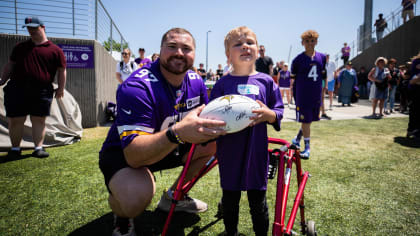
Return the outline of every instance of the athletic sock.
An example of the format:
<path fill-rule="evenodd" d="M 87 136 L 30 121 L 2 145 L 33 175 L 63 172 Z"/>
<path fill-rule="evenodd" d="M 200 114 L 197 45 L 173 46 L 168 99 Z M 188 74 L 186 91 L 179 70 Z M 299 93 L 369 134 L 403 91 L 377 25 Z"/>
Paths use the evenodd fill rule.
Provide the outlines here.
<path fill-rule="evenodd" d="M 22 149 L 19 147 L 12 147 L 11 150 L 14 151 L 19 151 Z"/>
<path fill-rule="evenodd" d="M 39 147 L 35 147 L 34 151 L 35 149 L 35 151 L 40 150 L 42 150 L 43 147 L 41 146 L 37 146 Z"/>
<path fill-rule="evenodd" d="M 303 134 L 302 129 L 300 129 L 296 137 L 295 136 L 295 141 L 299 143 L 301 139 Z"/>
<path fill-rule="evenodd" d="M 310 150 L 310 138 L 304 138 L 305 147 L 305 151 Z"/>

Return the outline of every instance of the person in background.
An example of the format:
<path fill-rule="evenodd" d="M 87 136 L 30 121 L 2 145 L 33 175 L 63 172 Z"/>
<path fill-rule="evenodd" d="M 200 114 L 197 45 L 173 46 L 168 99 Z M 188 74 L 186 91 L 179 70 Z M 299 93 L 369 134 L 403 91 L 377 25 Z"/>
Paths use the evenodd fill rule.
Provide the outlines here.
<path fill-rule="evenodd" d="M 390 58 L 388 62 L 388 66 L 390 73 L 391 77 L 388 81 L 388 86 L 387 90 L 388 95 L 384 105 L 384 112 L 385 114 L 389 114 L 394 112 L 395 97 L 397 86 L 397 85 L 399 78 L 399 70 L 396 66 L 397 61 L 393 58 Z M 389 103 L 389 108 L 388 106 Z"/>
<path fill-rule="evenodd" d="M 153 53 L 152 58 L 151 56 L 152 62 L 155 62 L 159 57 L 159 53 Z"/>
<path fill-rule="evenodd" d="M 407 20 L 406 20 L 408 16 L 408 20 L 412 20 L 410 19 L 414 18 L 414 5 L 416 2 L 416 0 L 402 0 L 401 4 L 403 8 L 402 13 L 403 23 L 406 23 Z"/>
<path fill-rule="evenodd" d="M 139 57 L 135 59 L 135 61 L 138 66 L 138 68 L 140 68 L 144 66 L 149 65 L 152 61 L 148 58 L 145 57 L 145 49 L 143 48 L 139 48 L 138 53 L 139 51 Z"/>
<path fill-rule="evenodd" d="M 375 91 L 374 96 L 372 100 L 372 114 L 370 118 L 382 118 L 384 114 L 383 113 L 384 102 L 386 98 L 387 94 L 386 92 L 388 87 L 388 81 L 391 77 L 388 68 L 385 67 L 387 63 L 387 59 L 383 57 L 378 57 L 375 62 L 375 67 L 370 71 L 368 75 L 368 79 L 374 83 L 375 83 Z M 376 115 L 376 108 L 379 101 L 379 113 L 380 114 Z"/>
<path fill-rule="evenodd" d="M 348 47 L 347 43 L 344 43 L 344 45 L 342 49 L 341 50 L 342 54 L 341 58 L 343 59 L 343 64 L 345 65 L 349 59 L 350 55 L 350 50 L 351 50 L 349 46 Z"/>
<path fill-rule="evenodd" d="M 357 77 L 356 72 L 352 67 L 352 63 L 350 60 L 346 65 L 344 70 L 341 71 L 339 76 L 338 77 L 338 83 L 339 95 L 338 100 L 339 104 L 341 102 L 343 107 L 346 104 L 351 107 L 351 98 L 354 86 L 358 85 L 357 84 Z"/>
<path fill-rule="evenodd" d="M 377 41 L 381 40 L 383 38 L 383 34 L 385 30 L 387 27 L 387 23 L 385 19 L 384 20 L 383 15 L 381 12 L 378 16 L 378 18 L 375 22 L 374 26 L 376 27 L 376 31 Z"/>
<path fill-rule="evenodd" d="M 321 105 L 322 91 L 322 81 L 326 79 L 326 73 L 325 68 L 326 62 L 326 58 L 324 54 L 315 51 L 315 46 L 317 45 L 319 34 L 313 30 L 307 30 L 301 36 L 301 43 L 306 50 L 293 59 L 291 69 L 291 75 L 294 80 L 294 84 L 296 108 L 296 121 L 301 122 L 301 127 L 292 142 L 295 145 L 300 149 L 300 142 L 303 135 L 305 147 L 304 151 L 301 154 L 301 158 L 305 159 L 309 159 L 310 153 L 310 144 L 311 126 L 312 122 L 319 121 L 320 117 L 319 117 Z"/>
<path fill-rule="evenodd" d="M 337 69 L 335 64 L 334 62 L 329 60 L 330 57 L 329 54 L 326 54 L 326 65 L 327 83 L 327 87 L 329 98 L 329 109 L 332 110 L 333 104 L 334 91 L 335 83 L 335 78 L 337 77 L 336 72 Z M 325 94 L 324 90 L 323 93 L 324 94 Z"/>
<path fill-rule="evenodd" d="M 200 75 L 204 82 L 206 82 L 206 78 L 207 74 L 205 68 L 204 70 L 204 65 L 205 64 L 201 63 L 200 62 L 199 67 L 197 70 L 199 75 Z"/>
<path fill-rule="evenodd" d="M 408 86 L 410 77 L 408 73 L 407 74 L 407 69 L 406 65 L 402 65 L 399 67 L 400 71 L 398 84 L 398 88 L 400 96 L 400 105 L 399 109 L 400 113 L 404 113 L 407 111 L 408 105 Z"/>
<path fill-rule="evenodd" d="M 290 93 L 291 89 L 291 85 L 290 80 L 291 80 L 290 76 L 290 72 L 288 69 L 288 65 L 286 62 L 282 67 L 282 68 L 278 73 L 277 79 L 281 94 L 281 97 L 284 98 L 284 93 L 286 93 L 286 97 L 288 106 L 290 108 L 291 99 L 291 95 Z"/>
<path fill-rule="evenodd" d="M 409 119 L 407 131 L 407 138 L 415 138 L 420 139 L 420 51 L 416 56 L 412 58 L 411 68 L 410 72 L 411 74 L 408 87 L 410 99 L 409 106 Z"/>
<path fill-rule="evenodd" d="M 368 93 L 370 86 L 367 84 L 371 82 L 368 79 L 368 73 L 365 68 L 366 67 L 362 66 L 357 74 L 358 84 L 359 89 L 360 97 L 361 98 L 365 99 L 368 98 Z"/>
<path fill-rule="evenodd" d="M 116 68 L 116 78 L 121 85 L 131 74 L 133 72 L 138 69 L 138 68 L 137 64 L 133 61 L 130 61 L 131 55 L 131 51 L 127 48 L 125 48 L 122 53 L 123 58 L 124 59 L 117 63 Z"/>
<path fill-rule="evenodd" d="M 273 61 L 271 57 L 265 55 L 265 49 L 264 45 L 260 45 L 259 52 L 260 56 L 256 61 L 256 70 L 259 72 L 265 73 L 271 76 L 272 76 L 273 72 Z"/>
<path fill-rule="evenodd" d="M 219 80 L 223 75 L 224 70 L 223 69 L 221 64 L 218 64 L 218 69 L 216 71 L 217 78 L 215 79 Z"/>
<path fill-rule="evenodd" d="M 35 147 L 32 156 L 40 158 L 48 157 L 49 153 L 43 148 L 45 133 L 46 117 L 50 115 L 50 107 L 55 93 L 55 98 L 59 99 L 63 98 L 66 81 L 66 60 L 63 51 L 49 40 L 46 35 L 46 28 L 43 22 L 37 17 L 26 17 L 24 27 L 26 27 L 30 37 L 30 39 L 17 44 L 13 49 L 8 62 L 3 70 L 0 81 L 0 86 L 3 86 L 9 80 L 8 84 L 4 87 L 4 104 L 8 121 L 9 136 L 12 144 L 11 150 L 8 152 L 8 156 L 13 159 L 21 157 L 21 151 L 20 144 L 22 139 L 26 117 L 29 115 L 32 125 L 32 136 Z M 57 78 L 58 88 L 54 91 L 53 84 L 56 73 L 58 74 Z"/>

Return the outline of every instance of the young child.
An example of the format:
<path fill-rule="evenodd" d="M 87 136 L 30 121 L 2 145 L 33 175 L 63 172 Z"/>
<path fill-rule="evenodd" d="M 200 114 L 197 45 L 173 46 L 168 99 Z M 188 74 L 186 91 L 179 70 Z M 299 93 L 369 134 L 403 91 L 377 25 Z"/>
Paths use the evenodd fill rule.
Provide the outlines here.
<path fill-rule="evenodd" d="M 261 108 L 254 110 L 255 116 L 251 118 L 253 120 L 250 126 L 239 132 L 226 135 L 217 139 L 217 154 L 222 188 L 223 192 L 222 202 L 225 230 L 224 235 L 238 235 L 237 229 L 239 214 L 239 204 L 242 190 L 247 192 L 255 235 L 267 235 L 269 226 L 268 209 L 266 200 L 267 174 L 269 161 L 267 129 L 266 124 L 272 124 L 275 129 L 279 131 L 284 108 L 280 92 L 277 85 L 269 75 L 257 72 L 255 68 L 255 62 L 258 56 L 258 45 L 255 33 L 247 27 L 243 26 L 232 30 L 226 35 L 224 43 L 226 55 L 232 66 L 232 71 L 217 82 L 212 90 L 210 100 L 224 95 L 239 94 L 252 98 L 260 104 Z"/>
<path fill-rule="evenodd" d="M 301 123 L 301 128 L 296 136 L 292 141 L 299 149 L 302 136 L 304 137 L 305 149 L 301 154 L 301 158 L 308 159 L 310 155 L 310 130 L 311 122 L 319 120 L 320 108 L 322 104 L 321 96 L 322 94 L 322 82 L 326 77 L 325 67 L 326 63 L 326 59 L 325 55 L 315 51 L 315 48 L 319 35 L 316 31 L 309 30 L 301 34 L 302 44 L 305 48 L 305 51 L 297 56 L 292 62 L 291 69 L 291 77 L 294 78 L 296 109 L 296 120 Z"/>

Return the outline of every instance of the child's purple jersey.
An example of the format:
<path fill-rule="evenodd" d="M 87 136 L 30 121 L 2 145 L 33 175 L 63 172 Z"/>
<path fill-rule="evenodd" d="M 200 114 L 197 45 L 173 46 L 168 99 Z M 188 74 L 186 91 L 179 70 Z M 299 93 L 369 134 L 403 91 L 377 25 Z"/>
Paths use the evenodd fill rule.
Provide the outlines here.
<path fill-rule="evenodd" d="M 288 71 L 284 71 L 282 70 L 278 73 L 280 73 L 280 77 L 278 81 L 279 86 L 285 88 L 285 87 L 288 88 L 290 87 L 290 72 Z"/>
<path fill-rule="evenodd" d="M 148 66 L 144 67 L 133 72 L 130 77 L 121 84 L 117 91 L 117 116 L 116 120 L 112 126 L 104 143 L 102 149 L 103 150 L 109 147 L 121 147 L 123 150 L 136 136 L 144 134 L 152 134 L 164 129 L 181 119 L 191 110 L 202 104 L 206 104 L 208 100 L 206 88 L 200 76 L 192 71 L 188 71 L 181 86 L 177 88 L 172 87 L 165 79 L 161 73 L 159 60 Z"/>
<path fill-rule="evenodd" d="M 325 70 L 326 59 L 325 55 L 317 52 L 315 54 L 312 58 L 308 56 L 303 52 L 296 57 L 293 61 L 291 67 L 291 73 L 295 80 L 294 84 L 295 88 L 294 89 L 295 93 L 296 105 L 301 108 L 310 108 L 321 105 L 322 85 L 322 80 L 326 77 Z"/>
<path fill-rule="evenodd" d="M 267 180 L 268 162 L 269 158 L 268 153 L 268 142 L 266 121 L 255 126 L 247 128 L 238 132 L 219 137 L 217 141 L 217 155 L 222 188 L 226 190 L 266 190 L 267 184 Z M 251 76 L 233 76 L 229 74 L 221 78 L 214 86 L 211 93 L 211 99 L 230 94 L 240 94 L 251 98 L 255 100 L 259 100 L 265 104 L 276 113 L 276 121 L 272 124 L 277 131 L 279 131 L 284 108 L 278 87 L 269 75 L 263 73 L 259 73 Z"/>

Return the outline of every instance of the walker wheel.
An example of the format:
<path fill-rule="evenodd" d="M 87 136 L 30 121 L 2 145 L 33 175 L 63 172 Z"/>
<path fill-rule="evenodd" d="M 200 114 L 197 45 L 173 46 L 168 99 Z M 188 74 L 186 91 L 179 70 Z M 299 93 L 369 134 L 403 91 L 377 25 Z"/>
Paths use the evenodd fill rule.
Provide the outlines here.
<path fill-rule="evenodd" d="M 310 236 L 317 236 L 316 228 L 315 226 L 315 222 L 310 220 L 309 222 L 308 220 L 307 227 L 307 235 Z"/>

